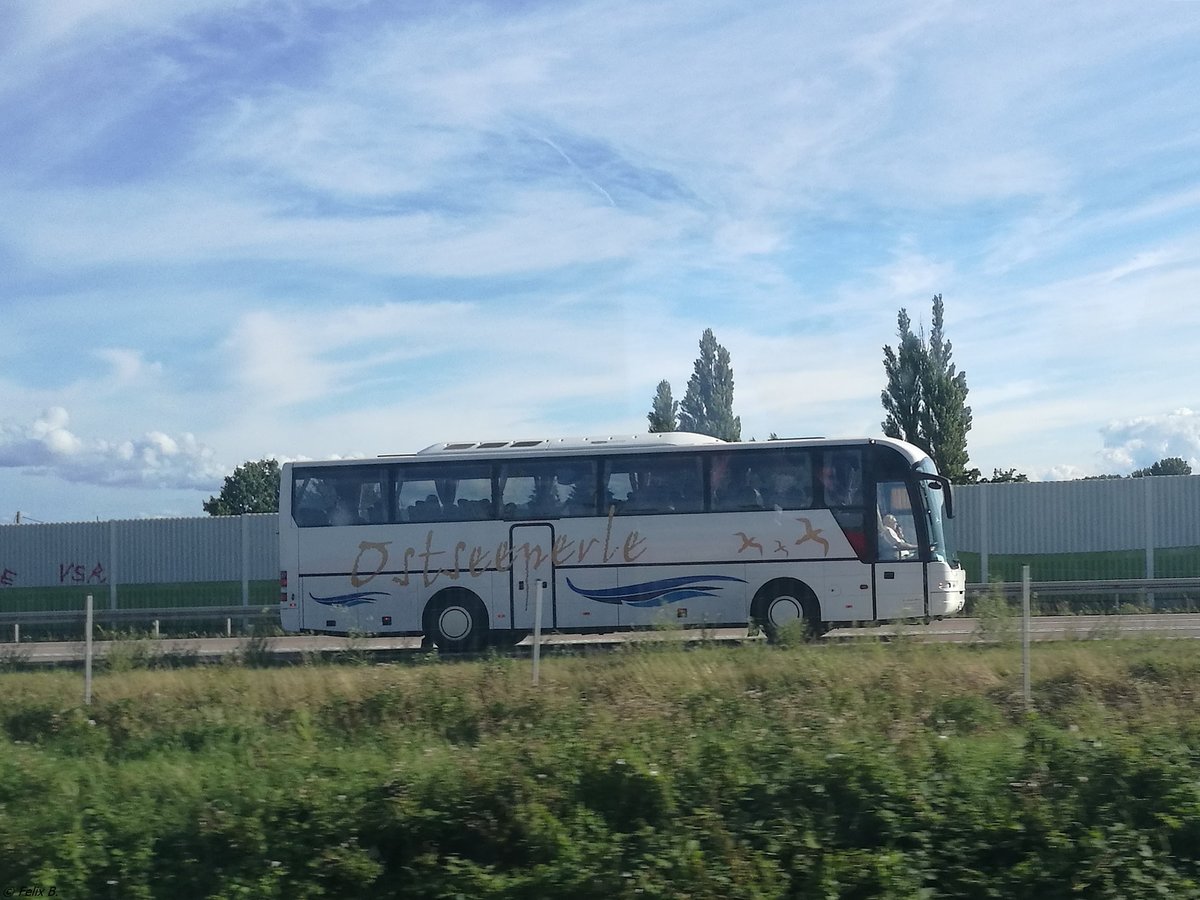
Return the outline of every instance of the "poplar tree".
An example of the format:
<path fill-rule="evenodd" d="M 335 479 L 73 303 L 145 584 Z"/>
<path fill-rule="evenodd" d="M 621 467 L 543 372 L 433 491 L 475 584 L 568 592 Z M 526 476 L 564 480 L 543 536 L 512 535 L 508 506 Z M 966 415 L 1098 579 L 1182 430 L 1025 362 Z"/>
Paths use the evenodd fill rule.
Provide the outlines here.
<path fill-rule="evenodd" d="M 729 352 L 718 343 L 711 329 L 706 329 L 699 342 L 700 356 L 695 362 L 694 370 L 679 408 L 678 420 L 679 430 L 709 435 L 725 440 L 740 441 L 740 417 L 733 416 L 733 397 L 734 381 Z"/>
<path fill-rule="evenodd" d="M 652 402 L 652 408 L 648 416 L 650 433 L 671 432 L 678 430 L 678 421 L 679 403 L 673 399 L 670 382 L 663 379 L 657 386 L 657 390 Z"/>
<path fill-rule="evenodd" d="M 880 396 L 886 415 L 882 425 L 885 434 L 917 445 L 929 452 L 929 448 L 924 445 L 921 430 L 921 394 L 924 350 L 921 339 L 911 330 L 911 320 L 903 307 L 898 314 L 898 345 L 895 351 L 888 345 L 883 348 L 885 373 L 887 377 L 887 386 Z"/>
<path fill-rule="evenodd" d="M 968 391 L 965 372 L 958 372 L 951 358 L 952 344 L 944 337 L 944 307 L 942 298 L 940 293 L 933 298 L 932 328 L 926 352 L 923 385 L 923 404 L 921 414 L 921 431 L 939 471 L 957 483 L 978 479 L 978 470 L 968 470 L 967 433 L 972 425 L 972 410 L 966 403 Z"/>
<path fill-rule="evenodd" d="M 884 346 L 884 364 L 887 386 L 880 397 L 886 414 L 882 426 L 885 434 L 911 442 L 929 453 L 940 473 L 957 483 L 978 481 L 978 469 L 969 469 L 966 436 L 972 425 L 972 412 L 966 401 L 968 391 L 965 372 L 958 371 L 951 360 L 952 346 L 944 335 L 944 307 L 942 296 L 934 295 L 932 330 L 927 343 L 923 334 L 914 334 L 906 310 L 902 308 L 898 314 L 898 342 L 896 351 L 889 346 Z"/>

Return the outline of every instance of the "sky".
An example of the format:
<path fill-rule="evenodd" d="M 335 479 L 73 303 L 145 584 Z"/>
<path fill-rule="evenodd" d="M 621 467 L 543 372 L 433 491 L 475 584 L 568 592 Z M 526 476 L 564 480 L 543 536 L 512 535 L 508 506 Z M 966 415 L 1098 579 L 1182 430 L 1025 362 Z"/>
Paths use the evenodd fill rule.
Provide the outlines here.
<path fill-rule="evenodd" d="M 411 452 L 438 441 L 642 433 L 660 379 L 682 399 L 705 327 L 730 351 L 743 438 L 880 435 L 884 345 L 895 345 L 899 309 L 928 330 L 934 293 L 942 295 L 954 364 L 968 376 L 970 464 L 985 473 L 1012 467 L 1038 481 L 1130 471 L 1171 455 L 1200 466 L 1200 2 L 874 0 L 852 4 L 684 0 L 495 0 L 491 2 L 8 0 L 0 11 L 0 523 L 197 515 L 236 465 L 261 458 L 320 459 Z"/>

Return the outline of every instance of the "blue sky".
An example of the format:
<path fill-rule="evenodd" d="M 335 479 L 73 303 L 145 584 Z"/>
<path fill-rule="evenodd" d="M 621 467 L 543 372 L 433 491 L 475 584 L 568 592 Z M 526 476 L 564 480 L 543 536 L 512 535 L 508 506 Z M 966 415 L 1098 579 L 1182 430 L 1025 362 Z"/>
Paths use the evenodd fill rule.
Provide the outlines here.
<path fill-rule="evenodd" d="M 932 294 L 942 293 L 955 363 L 967 373 L 974 423 L 967 449 L 980 470 L 1014 467 L 1039 480 L 1129 470 L 1172 455 L 1200 464 L 1200 384 L 1195 374 L 1200 280 L 1200 3 L 736 2 L 501 2 L 459 3 L 15 0 L 0 15 L 0 519 L 68 520 L 202 514 L 201 504 L 242 461 L 406 453 L 440 440 L 642 432 L 658 380 L 668 378 L 681 398 L 706 326 L 731 353 L 744 437 L 879 434 L 883 344 L 894 344 L 898 309 L 928 327 Z"/>

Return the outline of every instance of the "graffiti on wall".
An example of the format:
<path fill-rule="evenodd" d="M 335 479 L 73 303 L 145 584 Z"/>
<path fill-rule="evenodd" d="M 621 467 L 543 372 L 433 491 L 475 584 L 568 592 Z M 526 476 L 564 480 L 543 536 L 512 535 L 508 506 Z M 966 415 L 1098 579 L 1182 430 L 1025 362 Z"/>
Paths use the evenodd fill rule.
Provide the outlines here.
<path fill-rule="evenodd" d="M 89 565 L 72 562 L 59 563 L 58 572 L 59 584 L 106 584 L 108 580 L 106 571 L 102 563 L 98 562 Z"/>
<path fill-rule="evenodd" d="M 82 563 L 70 561 L 57 563 L 57 585 L 102 585 L 108 583 L 108 573 L 103 563 L 99 562 L 91 563 Z M 7 566 L 0 565 L 0 587 L 12 587 L 17 586 L 20 578 L 18 571 Z"/>

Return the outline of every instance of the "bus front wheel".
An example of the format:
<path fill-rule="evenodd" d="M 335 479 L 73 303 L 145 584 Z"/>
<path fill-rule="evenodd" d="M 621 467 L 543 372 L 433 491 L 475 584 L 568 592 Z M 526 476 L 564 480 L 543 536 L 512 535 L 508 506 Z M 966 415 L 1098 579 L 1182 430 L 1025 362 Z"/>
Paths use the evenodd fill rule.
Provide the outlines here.
<path fill-rule="evenodd" d="M 423 617 L 423 628 L 426 636 L 441 650 L 448 652 L 466 652 L 481 649 L 487 642 L 489 628 L 487 611 L 482 602 L 473 592 L 460 588 L 449 588 L 438 593 L 428 602 Z"/>
<path fill-rule="evenodd" d="M 809 587 L 798 581 L 782 579 L 764 585 L 756 594 L 751 607 L 751 617 L 765 633 L 768 642 L 776 643 L 782 634 L 791 629 L 799 629 L 805 638 L 819 637 L 825 631 L 821 619 L 819 602 Z"/>

